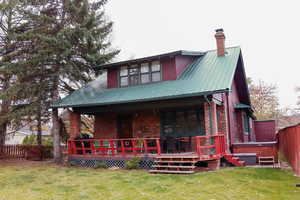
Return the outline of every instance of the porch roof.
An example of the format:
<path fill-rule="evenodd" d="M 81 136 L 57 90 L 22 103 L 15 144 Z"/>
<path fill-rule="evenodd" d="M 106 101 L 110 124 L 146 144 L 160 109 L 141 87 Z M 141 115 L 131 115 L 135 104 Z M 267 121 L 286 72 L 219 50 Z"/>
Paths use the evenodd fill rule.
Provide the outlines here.
<path fill-rule="evenodd" d="M 165 81 L 151 84 L 134 86 L 123 88 L 119 88 L 103 89 L 99 84 L 99 78 L 78 90 L 67 96 L 51 107 L 85 107 L 118 104 L 140 102 L 160 100 L 173 99 L 186 97 L 190 97 L 206 95 L 218 93 L 228 92 L 231 87 L 238 60 L 241 52 L 240 47 L 232 47 L 230 48 L 226 48 L 226 55 L 218 57 L 216 50 L 207 51 L 204 55 L 195 60 L 192 64 L 190 64 L 177 80 Z"/>

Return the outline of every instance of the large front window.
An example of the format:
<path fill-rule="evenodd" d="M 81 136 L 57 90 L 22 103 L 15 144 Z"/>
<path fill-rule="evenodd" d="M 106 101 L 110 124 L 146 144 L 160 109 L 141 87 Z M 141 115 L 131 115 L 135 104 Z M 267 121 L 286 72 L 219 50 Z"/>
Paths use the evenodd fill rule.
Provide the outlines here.
<path fill-rule="evenodd" d="M 121 67 L 119 75 L 119 82 L 120 87 L 133 86 L 133 85 L 146 84 L 148 83 L 161 81 L 161 66 L 158 60 L 153 62 L 147 63 L 146 62 L 139 65 L 135 65 L 125 66 Z"/>
<path fill-rule="evenodd" d="M 181 110 L 171 111 L 161 112 L 161 119 L 162 131 L 161 135 L 164 136 L 178 137 L 191 136 L 195 136 L 204 135 L 205 133 L 204 127 L 203 110 L 197 110 Z"/>

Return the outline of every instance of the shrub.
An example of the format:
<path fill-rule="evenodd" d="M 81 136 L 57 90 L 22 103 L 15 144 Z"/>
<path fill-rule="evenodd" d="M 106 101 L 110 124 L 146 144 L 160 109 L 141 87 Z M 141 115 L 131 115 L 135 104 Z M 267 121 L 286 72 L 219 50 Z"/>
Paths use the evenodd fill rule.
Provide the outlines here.
<path fill-rule="evenodd" d="M 134 157 L 136 158 L 132 158 L 131 160 L 125 162 L 125 168 L 128 169 L 138 169 L 140 168 L 139 164 L 140 162 L 140 158 Z"/>
<path fill-rule="evenodd" d="M 96 162 L 95 167 L 94 168 L 98 169 L 99 168 L 103 168 L 104 169 L 108 168 L 108 167 L 105 162 Z"/>
<path fill-rule="evenodd" d="M 76 162 L 74 161 L 70 161 L 69 164 L 71 166 L 76 166 Z"/>

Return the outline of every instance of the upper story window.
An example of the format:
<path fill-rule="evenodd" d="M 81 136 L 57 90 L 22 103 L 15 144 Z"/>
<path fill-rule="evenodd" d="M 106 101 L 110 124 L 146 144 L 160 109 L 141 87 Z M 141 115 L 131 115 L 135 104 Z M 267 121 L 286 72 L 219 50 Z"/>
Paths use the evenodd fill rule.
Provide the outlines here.
<path fill-rule="evenodd" d="M 161 81 L 161 66 L 158 60 L 150 63 L 143 63 L 139 65 L 135 65 L 125 66 L 121 67 L 119 75 L 119 82 L 120 87 L 133 86 L 133 85 L 146 84 L 148 83 Z"/>

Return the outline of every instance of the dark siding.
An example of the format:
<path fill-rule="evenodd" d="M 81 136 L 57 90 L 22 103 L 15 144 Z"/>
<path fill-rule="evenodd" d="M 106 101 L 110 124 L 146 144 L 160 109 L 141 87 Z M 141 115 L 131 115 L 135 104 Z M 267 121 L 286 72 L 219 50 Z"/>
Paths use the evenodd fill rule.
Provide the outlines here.
<path fill-rule="evenodd" d="M 237 142 L 241 142 L 238 134 L 239 129 L 238 120 L 238 114 L 235 109 L 235 107 L 234 107 L 237 102 L 239 102 L 239 99 L 236 87 L 236 85 L 235 80 L 232 85 L 232 91 L 229 95 L 228 99 L 229 109 L 230 130 L 230 139 L 232 143 Z"/>
<path fill-rule="evenodd" d="M 115 67 L 114 69 L 108 69 L 107 76 L 107 87 L 110 88 L 117 88 L 118 86 L 118 71 Z"/>
<path fill-rule="evenodd" d="M 276 126 L 275 121 L 276 120 L 270 120 L 266 121 L 255 121 L 254 124 L 255 131 L 256 137 L 256 141 L 259 142 L 266 142 L 275 141 Z"/>
<path fill-rule="evenodd" d="M 187 56 L 182 56 L 180 55 L 175 57 L 176 69 L 176 73 L 177 79 L 181 74 L 184 71 L 188 65 L 192 63 L 195 59 L 195 57 Z"/>
<path fill-rule="evenodd" d="M 176 72 L 175 63 L 175 59 L 173 56 L 172 58 L 161 60 L 162 70 L 162 79 L 163 81 L 168 80 L 176 80 Z"/>

